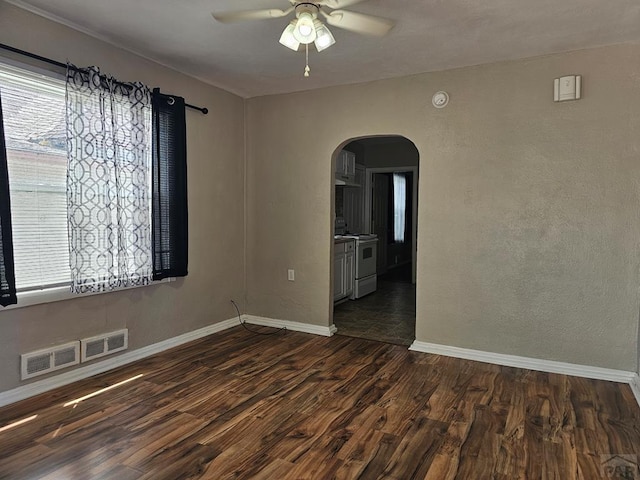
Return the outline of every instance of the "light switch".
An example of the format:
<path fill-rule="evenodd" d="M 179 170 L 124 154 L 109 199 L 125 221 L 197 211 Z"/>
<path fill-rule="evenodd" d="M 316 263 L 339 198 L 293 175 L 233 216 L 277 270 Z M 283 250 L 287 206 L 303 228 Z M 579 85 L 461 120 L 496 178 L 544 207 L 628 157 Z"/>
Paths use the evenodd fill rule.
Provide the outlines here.
<path fill-rule="evenodd" d="M 557 102 L 572 100 L 576 100 L 581 98 L 581 75 L 570 75 L 561 77 L 554 80 L 554 101 Z"/>
<path fill-rule="evenodd" d="M 289 269 L 288 272 L 288 280 L 291 281 L 295 281 L 295 271 L 293 269 Z"/>

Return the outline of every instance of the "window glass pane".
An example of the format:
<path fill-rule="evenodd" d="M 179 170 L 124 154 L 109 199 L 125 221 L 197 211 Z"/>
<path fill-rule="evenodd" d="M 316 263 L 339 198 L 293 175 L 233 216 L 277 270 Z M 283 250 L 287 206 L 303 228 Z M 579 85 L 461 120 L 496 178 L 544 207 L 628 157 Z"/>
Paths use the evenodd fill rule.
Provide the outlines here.
<path fill-rule="evenodd" d="M 406 179 L 404 174 L 399 174 L 393 173 L 394 215 L 394 241 L 401 243 L 405 241 L 406 204 Z"/>
<path fill-rule="evenodd" d="M 19 291 L 70 283 L 67 231 L 66 192 L 66 149 L 65 94 L 64 82 L 17 68 L 0 65 L 0 93 L 2 102 L 10 184 L 16 278 L 16 284 Z"/>

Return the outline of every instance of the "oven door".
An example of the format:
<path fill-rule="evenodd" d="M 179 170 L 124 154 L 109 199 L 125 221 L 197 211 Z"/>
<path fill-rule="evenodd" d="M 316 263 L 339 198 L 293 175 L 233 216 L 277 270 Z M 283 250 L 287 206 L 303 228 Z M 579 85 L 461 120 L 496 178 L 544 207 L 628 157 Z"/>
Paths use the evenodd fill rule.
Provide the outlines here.
<path fill-rule="evenodd" d="M 371 239 L 373 240 L 358 241 L 356 267 L 356 278 L 362 278 L 377 274 L 376 273 L 377 253 L 377 239 Z"/>

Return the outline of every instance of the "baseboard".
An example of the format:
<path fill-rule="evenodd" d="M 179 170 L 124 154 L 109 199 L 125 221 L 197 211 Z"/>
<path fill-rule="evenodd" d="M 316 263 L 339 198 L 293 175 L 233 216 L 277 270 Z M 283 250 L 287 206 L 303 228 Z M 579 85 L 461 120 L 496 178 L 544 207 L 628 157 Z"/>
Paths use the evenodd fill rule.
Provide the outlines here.
<path fill-rule="evenodd" d="M 335 325 L 327 326 L 321 326 L 286 320 L 271 319 L 269 318 L 244 314 L 242 317 L 244 321 L 250 324 L 279 328 L 283 328 L 284 327 L 289 330 L 324 336 L 332 336 L 337 330 Z"/>
<path fill-rule="evenodd" d="M 633 372 L 583 365 L 503 354 L 482 351 L 415 341 L 408 349 L 415 351 L 435 354 L 500 365 L 553 373 L 563 374 L 580 377 L 626 383 L 631 383 L 633 379 L 637 378 L 637 374 Z M 640 388 L 637 394 L 634 390 L 638 399 Z"/>
<path fill-rule="evenodd" d="M 629 383 L 632 391 L 640 407 L 640 377 L 636 373 Z"/>
<path fill-rule="evenodd" d="M 123 353 L 115 357 L 88 365 L 0 393 L 0 407 L 5 406 L 77 381 L 85 379 L 203 337 L 237 326 L 238 318 L 233 318 L 141 348 Z M 488 352 L 416 341 L 414 341 L 409 350 L 513 367 L 626 383 L 630 386 L 640 406 L 640 378 L 637 373 L 605 368 Z M 332 336 L 337 330 L 334 324 L 326 327 L 285 320 L 280 320 L 250 315 L 242 315 L 243 320 L 251 324 L 280 328 L 285 327 L 290 330 L 324 336 Z"/>
<path fill-rule="evenodd" d="M 10 390 L 0 393 L 0 407 L 25 399 L 77 381 L 82 380 L 150 356 L 197 339 L 228 329 L 239 324 L 236 317 L 203 328 L 180 335 L 139 349 L 128 351 L 109 359 L 90 364 Z"/>

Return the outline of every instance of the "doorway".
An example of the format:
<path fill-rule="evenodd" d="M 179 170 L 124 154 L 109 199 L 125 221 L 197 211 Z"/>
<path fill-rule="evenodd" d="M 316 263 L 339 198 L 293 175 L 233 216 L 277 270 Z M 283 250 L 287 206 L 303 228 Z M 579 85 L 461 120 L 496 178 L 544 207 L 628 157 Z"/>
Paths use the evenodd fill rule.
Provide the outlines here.
<path fill-rule="evenodd" d="M 375 167 L 367 169 L 365 208 L 365 228 L 376 234 L 380 240 L 378 252 L 378 273 L 383 274 L 392 269 L 403 267 L 405 272 L 409 268 L 410 282 L 416 284 L 417 250 L 417 211 L 418 166 L 398 166 L 396 167 Z"/>
<path fill-rule="evenodd" d="M 414 144 L 403 136 L 362 138 L 348 143 L 338 157 L 346 150 L 355 158 L 355 175 L 353 181 L 339 182 L 335 187 L 335 251 L 345 249 L 337 243 L 344 241 L 343 233 L 354 238 L 354 250 L 358 253 L 358 246 L 374 236 L 377 249 L 375 253 L 376 277 L 376 289 L 366 295 L 339 299 L 334 303 L 333 322 L 337 329 L 337 334 L 357 337 L 409 346 L 415 339 L 417 236 L 417 190 L 419 167 L 419 154 Z M 335 269 L 341 262 L 334 262 L 334 279 L 339 278 Z"/>

